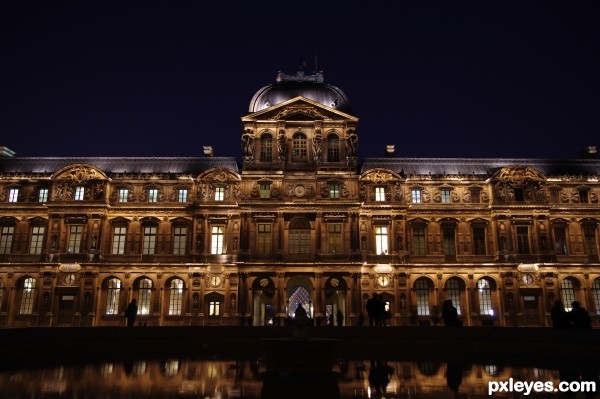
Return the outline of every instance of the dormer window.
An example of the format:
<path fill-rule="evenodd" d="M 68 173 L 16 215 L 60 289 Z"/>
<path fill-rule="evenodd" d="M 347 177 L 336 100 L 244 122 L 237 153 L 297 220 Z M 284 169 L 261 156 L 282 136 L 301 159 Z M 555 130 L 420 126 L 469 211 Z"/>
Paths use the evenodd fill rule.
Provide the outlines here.
<path fill-rule="evenodd" d="M 186 189 L 179 189 L 178 192 L 178 202 L 183 203 L 187 202 L 188 196 L 188 190 Z"/>
<path fill-rule="evenodd" d="M 224 201 L 225 191 L 225 187 L 221 187 L 215 187 L 214 198 L 215 201 Z"/>
<path fill-rule="evenodd" d="M 84 199 L 84 195 L 85 189 L 83 186 L 77 186 L 76 188 L 75 186 L 74 196 L 74 200 L 77 201 L 81 201 Z"/>
<path fill-rule="evenodd" d="M 307 162 L 307 139 L 305 134 L 298 132 L 293 135 L 292 142 L 292 162 Z"/>
<path fill-rule="evenodd" d="M 333 184 L 329 184 L 329 197 L 333 199 L 341 198 L 340 197 L 340 185 L 337 183 L 331 183 Z"/>
<path fill-rule="evenodd" d="M 579 202 L 583 204 L 585 204 L 589 203 L 588 196 L 588 190 L 586 189 L 580 189 L 578 190 L 579 198 Z"/>
<path fill-rule="evenodd" d="M 524 200 L 524 192 L 523 188 L 518 187 L 514 189 L 514 197 L 515 201 L 519 202 L 523 202 Z"/>
<path fill-rule="evenodd" d="M 48 201 L 49 190 L 47 188 L 43 188 L 39 190 L 38 197 L 38 202 L 40 202 L 44 203 Z"/>
<path fill-rule="evenodd" d="M 443 188 L 442 190 L 441 188 L 441 202 L 444 204 L 450 204 L 451 202 L 451 189 L 447 188 Z"/>
<path fill-rule="evenodd" d="M 421 203 L 422 201 L 422 193 L 421 189 L 412 189 L 411 191 L 411 195 L 412 203 Z"/>
<path fill-rule="evenodd" d="M 14 188 L 9 190 L 8 202 L 14 202 L 12 203 L 18 202 L 19 190 L 18 188 Z"/>
<path fill-rule="evenodd" d="M 127 202 L 128 200 L 129 190 L 127 189 L 119 189 L 118 192 L 118 202 L 123 203 Z"/>
<path fill-rule="evenodd" d="M 261 199 L 270 198 L 271 184 L 269 183 L 260 183 L 259 186 L 259 196 Z"/>
<path fill-rule="evenodd" d="M 340 162 L 340 142 L 339 138 L 336 134 L 332 133 L 327 136 L 327 162 Z"/>
<path fill-rule="evenodd" d="M 271 162 L 272 160 L 273 142 L 273 138 L 271 134 L 267 133 L 261 135 L 260 161 L 264 162 Z"/>
<path fill-rule="evenodd" d="M 152 202 L 153 203 L 158 202 L 158 189 L 149 189 L 148 192 L 148 202 Z"/>
<path fill-rule="evenodd" d="M 385 187 L 381 186 L 377 186 L 376 188 L 375 186 L 375 201 L 385 201 L 386 199 L 385 191 Z"/>

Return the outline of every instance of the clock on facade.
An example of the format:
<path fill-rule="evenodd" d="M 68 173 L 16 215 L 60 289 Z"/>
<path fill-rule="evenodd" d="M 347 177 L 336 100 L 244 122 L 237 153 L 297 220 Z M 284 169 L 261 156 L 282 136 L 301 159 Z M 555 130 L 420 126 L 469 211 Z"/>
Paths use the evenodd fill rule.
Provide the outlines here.
<path fill-rule="evenodd" d="M 70 273 L 66 275 L 65 276 L 63 280 L 66 285 L 71 285 L 75 282 L 76 278 L 76 276 L 74 273 Z"/>
<path fill-rule="evenodd" d="M 297 197 L 301 197 L 304 196 L 305 192 L 305 187 L 302 185 L 297 185 L 294 189 L 294 193 Z"/>
<path fill-rule="evenodd" d="M 528 285 L 532 284 L 534 280 L 532 275 L 530 274 L 524 274 L 522 277 L 522 281 L 524 285 Z"/>
<path fill-rule="evenodd" d="M 377 278 L 377 282 L 380 287 L 386 287 L 390 285 L 390 280 L 389 276 L 378 276 Z"/>
<path fill-rule="evenodd" d="M 220 276 L 214 275 L 210 277 L 210 282 L 211 286 L 216 287 L 220 285 L 222 280 Z"/>

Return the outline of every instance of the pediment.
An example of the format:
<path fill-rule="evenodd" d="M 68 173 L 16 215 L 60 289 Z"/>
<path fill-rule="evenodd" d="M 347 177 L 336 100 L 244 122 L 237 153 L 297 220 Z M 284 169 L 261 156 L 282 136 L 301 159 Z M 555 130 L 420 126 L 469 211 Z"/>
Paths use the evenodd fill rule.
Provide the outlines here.
<path fill-rule="evenodd" d="M 247 115 L 242 118 L 242 122 L 251 122 L 261 120 L 283 120 L 310 121 L 319 120 L 323 121 L 338 120 L 358 121 L 358 118 L 346 113 L 325 106 L 317 102 L 301 96 L 299 96 L 269 108 L 253 113 Z"/>
<path fill-rule="evenodd" d="M 402 180 L 401 176 L 392 170 L 380 168 L 376 168 L 366 172 L 360 177 L 360 181 L 369 181 L 376 184 L 383 184 L 392 181 Z"/>
<path fill-rule="evenodd" d="M 63 168 L 56 172 L 52 177 L 52 179 L 56 179 L 71 180 L 78 184 L 92 180 L 109 180 L 108 176 L 104 172 L 97 168 L 91 165 L 82 163 L 80 164 L 73 164 Z"/>
<path fill-rule="evenodd" d="M 241 179 L 239 175 L 227 169 L 214 168 L 204 172 L 197 177 L 197 179 L 207 182 L 221 183 L 225 183 L 229 181 L 240 181 Z"/>
<path fill-rule="evenodd" d="M 541 182 L 545 182 L 547 179 L 542 173 L 532 167 L 517 165 L 504 167 L 497 172 L 492 177 L 492 181 L 499 181 L 512 184 L 521 185 L 528 181 Z"/>

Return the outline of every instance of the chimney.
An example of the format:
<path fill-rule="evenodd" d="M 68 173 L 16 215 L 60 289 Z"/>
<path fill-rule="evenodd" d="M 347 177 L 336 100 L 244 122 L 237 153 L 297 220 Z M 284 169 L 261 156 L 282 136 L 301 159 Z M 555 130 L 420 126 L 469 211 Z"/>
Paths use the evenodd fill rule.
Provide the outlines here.
<path fill-rule="evenodd" d="M 395 145 L 386 145 L 386 149 L 385 156 L 388 157 L 393 157 L 394 155 L 395 149 Z"/>
<path fill-rule="evenodd" d="M 4 146 L 0 146 L 0 157 L 13 157 L 15 156 L 15 152 L 10 149 L 9 148 Z"/>
<path fill-rule="evenodd" d="M 207 157 L 213 157 L 214 155 L 212 146 L 203 146 L 204 155 Z"/>
<path fill-rule="evenodd" d="M 581 152 L 581 158 L 588 159 L 595 159 L 597 155 L 597 147 L 595 146 L 586 146 Z"/>

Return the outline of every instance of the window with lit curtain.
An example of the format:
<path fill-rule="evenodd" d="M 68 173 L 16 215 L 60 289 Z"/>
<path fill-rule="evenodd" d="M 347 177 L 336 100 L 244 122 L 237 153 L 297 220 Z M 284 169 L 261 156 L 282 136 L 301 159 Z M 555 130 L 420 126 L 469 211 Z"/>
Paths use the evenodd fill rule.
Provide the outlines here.
<path fill-rule="evenodd" d="M 422 193 L 421 189 L 412 189 L 411 192 L 411 197 L 412 203 L 421 203 L 422 201 Z"/>
<path fill-rule="evenodd" d="M 67 252 L 75 254 L 80 253 L 83 227 L 83 225 L 69 225 L 69 236 L 68 243 Z"/>
<path fill-rule="evenodd" d="M 333 183 L 329 185 L 329 197 L 333 199 L 337 199 L 340 198 L 340 185 L 336 183 Z"/>
<path fill-rule="evenodd" d="M 224 226 L 212 226 L 211 231 L 211 254 L 222 254 L 224 250 Z"/>
<path fill-rule="evenodd" d="M 186 189 L 179 189 L 178 192 L 178 202 L 182 203 L 186 203 L 188 199 L 188 190 Z"/>
<path fill-rule="evenodd" d="M 375 247 L 377 255 L 388 255 L 388 230 L 387 226 L 375 226 Z"/>
<path fill-rule="evenodd" d="M 185 255 L 186 251 L 187 233 L 187 227 L 174 227 L 173 235 L 173 254 L 178 255 Z"/>
<path fill-rule="evenodd" d="M 593 283 L 592 286 L 592 292 L 594 300 L 595 308 L 597 316 L 598 315 L 600 315 L 600 278 L 596 278 Z M 1 288 L 1 281 L 0 283 L 0 290 Z"/>
<path fill-rule="evenodd" d="M 83 186 L 77 186 L 76 188 L 75 186 L 74 196 L 74 200 L 78 201 L 82 201 L 84 199 L 84 195 L 85 189 Z"/>
<path fill-rule="evenodd" d="M 560 292 L 563 304 L 566 311 L 570 311 L 572 308 L 572 302 L 576 300 L 575 297 L 575 286 L 572 279 L 566 278 L 560 283 Z"/>
<path fill-rule="evenodd" d="M 329 248 L 329 252 L 334 253 L 342 253 L 342 225 L 339 223 L 335 223 L 333 224 L 328 224 L 328 234 Z"/>
<path fill-rule="evenodd" d="M 156 237 L 157 231 L 157 226 L 144 226 L 143 247 L 143 255 L 151 255 L 155 254 Z"/>
<path fill-rule="evenodd" d="M 128 200 L 129 190 L 127 189 L 119 189 L 118 192 L 118 202 L 122 203 L 126 203 Z"/>
<path fill-rule="evenodd" d="M 271 224 L 260 223 L 257 227 L 258 228 L 257 247 L 257 252 L 260 254 L 267 254 L 271 252 Z"/>
<path fill-rule="evenodd" d="M 183 280 L 177 278 L 171 279 L 169 290 L 169 302 L 168 315 L 182 315 L 183 292 L 184 285 Z"/>
<path fill-rule="evenodd" d="M 113 229 L 112 253 L 112 254 L 119 255 L 124 254 L 125 250 L 126 230 L 126 226 L 115 226 Z"/>
<path fill-rule="evenodd" d="M 385 188 L 386 187 L 378 186 L 376 187 L 375 188 L 375 201 L 386 201 Z"/>
<path fill-rule="evenodd" d="M 149 202 L 153 203 L 158 202 L 158 189 L 151 189 L 149 190 L 148 191 L 148 202 Z"/>
<path fill-rule="evenodd" d="M 35 279 L 30 277 L 23 280 L 23 285 L 21 294 L 21 298 L 19 310 L 19 314 L 24 315 L 29 315 L 33 313 L 34 306 L 36 295 L 36 285 L 37 283 Z"/>
<path fill-rule="evenodd" d="M 307 161 L 307 139 L 305 134 L 301 133 L 294 133 L 292 140 L 292 162 L 303 162 Z"/>
<path fill-rule="evenodd" d="M 422 316 L 427 316 L 430 314 L 429 297 L 429 293 L 430 289 L 429 284 L 427 280 L 423 278 L 418 278 L 415 283 L 415 287 L 417 311 L 417 315 Z"/>
<path fill-rule="evenodd" d="M 19 191 L 20 190 L 15 188 L 9 190 L 8 201 L 9 202 L 14 203 L 18 202 Z"/>
<path fill-rule="evenodd" d="M 138 314 L 143 315 L 149 315 L 151 311 L 152 287 L 152 281 L 148 278 L 141 278 L 138 283 Z"/>
<path fill-rule="evenodd" d="M 451 190 L 449 189 L 442 189 L 441 192 L 441 202 L 444 204 L 450 204 L 451 202 Z"/>
<path fill-rule="evenodd" d="M 479 301 L 479 309 L 481 315 L 488 315 L 493 316 L 494 314 L 492 306 L 492 302 L 491 289 L 490 283 L 487 279 L 483 278 L 477 281 L 477 285 Z"/>
<path fill-rule="evenodd" d="M 209 304 L 209 316 L 215 317 L 220 315 L 220 308 L 221 304 L 220 301 L 210 301 Z"/>
<path fill-rule="evenodd" d="M 41 226 L 33 226 L 31 230 L 31 237 L 29 254 L 41 254 L 43 247 L 43 240 L 45 231 L 45 227 Z"/>
<path fill-rule="evenodd" d="M 38 202 L 42 202 L 43 203 L 48 201 L 48 197 L 49 191 L 47 188 L 42 188 L 44 189 L 40 189 L 38 195 Z"/>
<path fill-rule="evenodd" d="M 266 134 L 261 135 L 260 161 L 265 162 L 271 162 L 272 160 L 273 142 L 273 138 L 271 134 L 266 133 Z"/>
<path fill-rule="evenodd" d="M 0 230 L 0 254 L 9 254 L 11 250 L 14 233 L 14 226 L 2 226 Z"/>
<path fill-rule="evenodd" d="M 460 281 L 454 277 L 449 279 L 446 283 L 446 293 L 447 299 L 451 299 L 452 303 L 456 308 L 459 315 L 461 314 L 460 288 Z"/>
<path fill-rule="evenodd" d="M 215 187 L 214 197 L 215 201 L 224 201 L 225 193 L 225 188 L 223 187 Z"/>
<path fill-rule="evenodd" d="M 116 278 L 109 278 L 106 282 L 106 292 L 105 315 L 119 315 L 119 302 L 121 287 L 121 281 Z"/>

